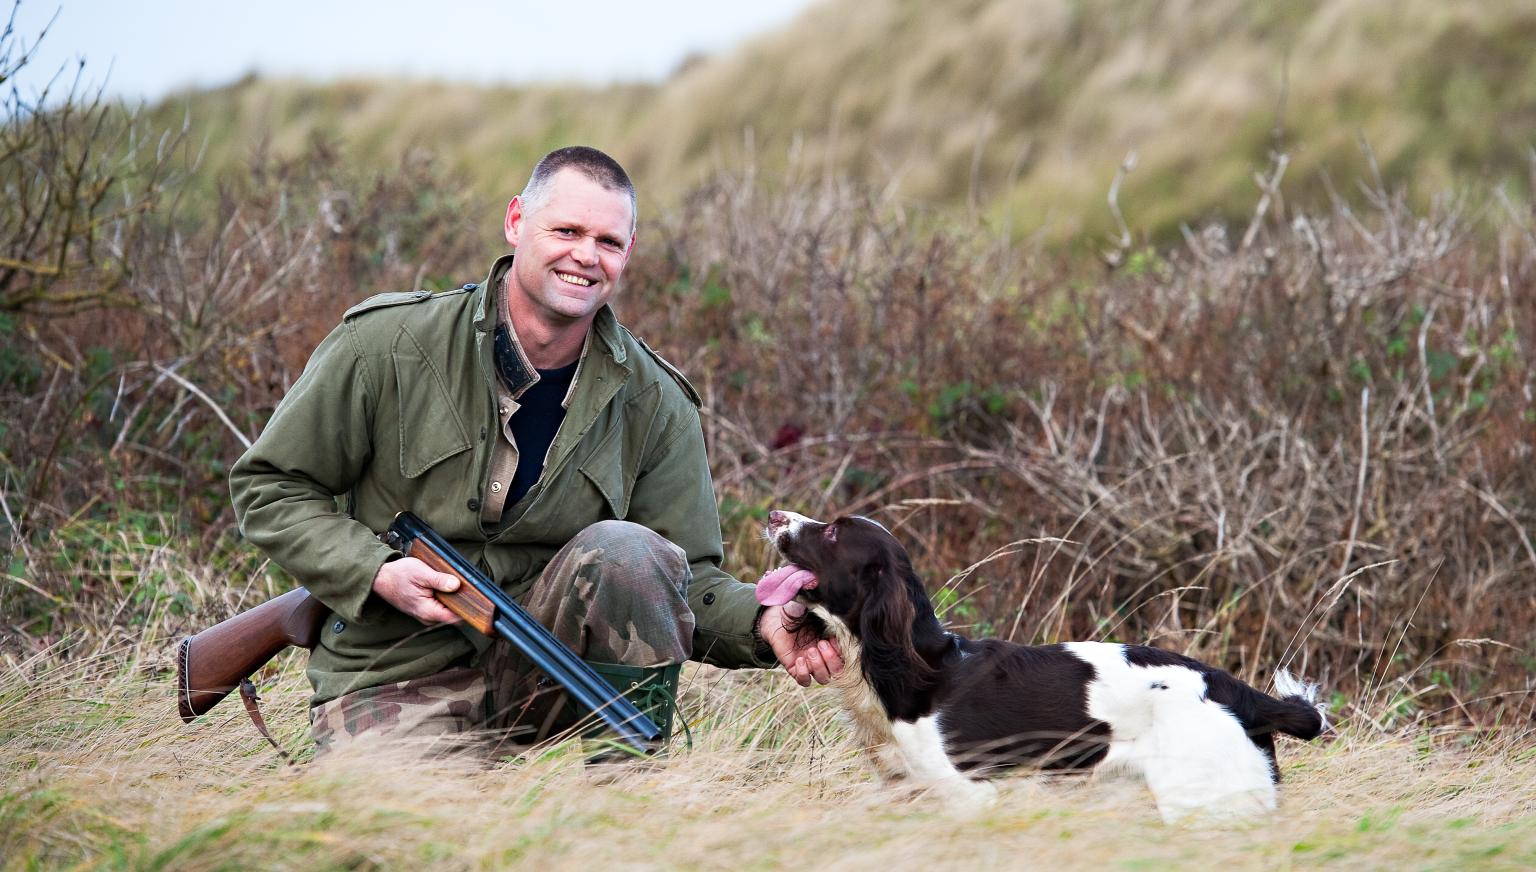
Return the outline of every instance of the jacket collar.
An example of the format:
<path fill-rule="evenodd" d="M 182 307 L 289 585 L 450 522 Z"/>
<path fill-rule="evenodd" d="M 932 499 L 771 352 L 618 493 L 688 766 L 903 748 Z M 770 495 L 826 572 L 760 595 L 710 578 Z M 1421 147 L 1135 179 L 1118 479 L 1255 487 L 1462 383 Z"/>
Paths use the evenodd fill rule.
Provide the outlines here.
<path fill-rule="evenodd" d="M 497 259 L 492 265 L 486 279 L 475 291 L 480 295 L 476 303 L 475 328 L 482 333 L 494 334 L 498 319 L 497 313 L 499 295 L 503 293 L 503 283 L 514 261 L 514 254 L 505 254 Z M 627 354 L 618 320 L 608 305 L 604 305 L 596 314 L 592 326 L 587 348 L 583 350 L 583 357 L 592 344 L 591 339 L 595 337 L 599 347 L 603 349 L 614 362 L 622 366 L 626 364 Z M 519 359 L 526 361 L 514 329 L 508 329 Z M 534 377 L 530 371 L 529 378 Z"/>

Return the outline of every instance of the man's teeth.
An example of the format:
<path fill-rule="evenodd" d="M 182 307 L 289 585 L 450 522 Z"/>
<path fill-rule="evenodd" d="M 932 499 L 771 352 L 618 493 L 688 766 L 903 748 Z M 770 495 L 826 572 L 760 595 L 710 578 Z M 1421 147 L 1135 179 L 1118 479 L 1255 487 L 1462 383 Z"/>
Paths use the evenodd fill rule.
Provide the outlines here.
<path fill-rule="evenodd" d="M 557 277 L 568 283 L 583 286 L 589 286 L 593 284 L 593 281 L 584 277 L 574 275 L 568 273 L 556 272 Z"/>

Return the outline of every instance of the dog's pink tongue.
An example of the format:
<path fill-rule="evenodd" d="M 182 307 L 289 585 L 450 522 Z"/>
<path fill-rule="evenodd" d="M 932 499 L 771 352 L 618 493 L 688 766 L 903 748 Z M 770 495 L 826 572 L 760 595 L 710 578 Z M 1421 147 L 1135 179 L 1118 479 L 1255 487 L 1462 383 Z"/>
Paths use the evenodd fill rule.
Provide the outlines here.
<path fill-rule="evenodd" d="M 776 606 L 783 605 L 793 600 L 799 590 L 808 585 L 814 586 L 815 578 L 813 573 L 794 565 L 788 565 L 770 572 L 757 582 L 755 592 L 756 598 L 759 603 L 766 606 Z"/>

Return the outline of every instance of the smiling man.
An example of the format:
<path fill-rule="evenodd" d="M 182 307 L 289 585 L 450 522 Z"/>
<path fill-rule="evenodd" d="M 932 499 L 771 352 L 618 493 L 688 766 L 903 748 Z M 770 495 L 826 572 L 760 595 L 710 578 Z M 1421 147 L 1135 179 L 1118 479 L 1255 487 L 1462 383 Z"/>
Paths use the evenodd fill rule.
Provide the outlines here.
<path fill-rule="evenodd" d="M 609 306 L 636 239 L 635 189 L 620 165 L 597 149 L 569 146 L 546 155 L 506 212 L 504 235 L 514 252 L 495 261 L 485 282 L 444 294 L 413 292 L 376 296 L 352 308 L 321 345 L 256 442 L 231 471 L 231 488 L 242 532 L 332 611 L 310 660 L 312 732 L 322 752 L 363 735 L 432 736 L 487 730 L 521 743 L 560 732 L 584 715 L 510 646 L 461 630 L 433 595 L 458 581 L 393 552 L 375 537 L 400 510 L 412 510 L 495 578 L 535 616 L 615 685 L 643 698 L 675 698 L 679 665 L 690 658 L 727 667 L 783 665 L 800 683 L 825 682 L 842 666 L 831 642 L 799 639 L 785 629 L 782 607 L 759 608 L 750 586 L 722 571 L 723 546 L 694 391 L 683 376 L 618 322 Z M 650 707 L 664 729 L 670 729 L 671 709 Z"/>

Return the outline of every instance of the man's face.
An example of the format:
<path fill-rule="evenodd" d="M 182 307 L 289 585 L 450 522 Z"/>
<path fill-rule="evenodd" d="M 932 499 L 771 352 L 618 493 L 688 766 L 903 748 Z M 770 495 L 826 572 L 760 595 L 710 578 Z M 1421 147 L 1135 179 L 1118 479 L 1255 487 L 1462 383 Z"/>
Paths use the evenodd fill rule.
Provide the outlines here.
<path fill-rule="evenodd" d="M 508 306 L 515 318 L 533 317 L 556 329 L 587 320 L 613 296 L 633 245 L 632 214 L 628 195 L 606 189 L 576 170 L 566 169 L 553 176 L 546 201 L 526 213 L 520 197 L 510 202 L 505 223 L 506 240 L 516 249 L 516 257 L 507 281 Z"/>

